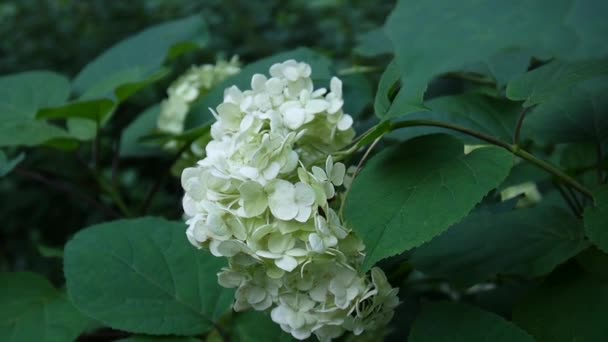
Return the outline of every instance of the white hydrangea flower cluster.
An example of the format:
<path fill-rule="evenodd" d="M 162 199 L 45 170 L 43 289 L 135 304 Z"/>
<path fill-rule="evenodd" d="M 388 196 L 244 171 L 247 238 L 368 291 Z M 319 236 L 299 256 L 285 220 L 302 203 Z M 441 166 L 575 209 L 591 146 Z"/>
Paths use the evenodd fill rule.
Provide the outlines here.
<path fill-rule="evenodd" d="M 168 98 L 162 101 L 160 114 L 157 123 L 157 127 L 160 131 L 175 134 L 183 133 L 184 128 L 184 121 L 192 103 L 198 99 L 200 95 L 207 92 L 226 78 L 240 72 L 240 64 L 237 57 L 235 56 L 229 61 L 220 60 L 213 64 L 207 64 L 200 66 L 193 66 L 185 73 L 181 76 L 169 87 L 167 92 Z"/>
<path fill-rule="evenodd" d="M 356 334 L 384 327 L 391 318 L 398 302 L 397 289 L 393 289 L 380 269 L 373 269 L 369 278 L 357 270 L 363 258 L 364 245 L 345 226 L 333 207 L 341 200 L 336 190 L 345 184 L 345 166 L 341 163 L 334 163 L 330 155 L 350 142 L 354 135 L 352 118 L 343 112 L 342 83 L 337 77 L 332 78 L 329 89 L 314 89 L 309 65 L 290 60 L 270 67 L 270 77 L 259 74 L 253 76 L 250 90 L 242 91 L 236 87 L 226 88 L 223 102 L 212 112 L 218 120 L 211 127 L 212 140 L 206 147 L 206 157 L 194 167 L 185 169 L 182 174 L 182 185 L 185 190 L 183 205 L 188 221 L 187 237 L 194 246 L 208 248 L 214 256 L 229 258 L 229 266 L 217 275 L 222 286 L 236 289 L 235 310 L 271 310 L 271 318 L 295 338 L 305 339 L 314 334 L 322 341 L 328 341 L 350 331 Z M 317 160 L 327 158 L 323 168 L 314 164 Z"/>

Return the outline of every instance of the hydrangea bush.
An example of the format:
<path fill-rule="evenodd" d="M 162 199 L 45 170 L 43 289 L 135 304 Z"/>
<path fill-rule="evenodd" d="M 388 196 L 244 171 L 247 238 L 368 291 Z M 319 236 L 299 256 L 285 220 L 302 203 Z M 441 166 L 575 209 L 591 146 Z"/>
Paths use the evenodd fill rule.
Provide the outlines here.
<path fill-rule="evenodd" d="M 605 318 L 608 313 L 607 251 L 608 52 L 605 2 L 599 1 L 426 1 L 399 0 L 384 25 L 357 37 L 349 57 L 315 46 L 281 51 L 255 61 L 220 58 L 240 50 L 215 51 L 201 14 L 151 27 L 109 48 L 72 78 L 50 71 L 36 71 L 0 76 L 0 212 L 23 213 L 5 218 L 0 229 L 0 341 L 120 340 L 125 341 L 416 341 L 607 341 Z M 47 231 L 62 232 L 65 239 L 50 239 Z M 314 2 L 320 11 L 337 5 Z M 24 249 L 40 255 L 22 258 Z M 244 40 L 258 34 L 243 30 Z M 13 237 L 28 234 L 19 244 Z"/>

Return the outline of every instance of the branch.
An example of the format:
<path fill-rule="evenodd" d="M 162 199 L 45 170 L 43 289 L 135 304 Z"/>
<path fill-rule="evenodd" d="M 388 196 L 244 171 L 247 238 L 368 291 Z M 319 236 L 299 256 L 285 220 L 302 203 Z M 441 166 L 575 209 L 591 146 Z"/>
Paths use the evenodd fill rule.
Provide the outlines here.
<path fill-rule="evenodd" d="M 578 191 L 593 200 L 592 192 L 582 185 L 576 180 L 558 168 L 547 162 L 541 159 L 536 157 L 530 153 L 516 145 L 509 144 L 484 133 L 478 132 L 462 126 L 428 120 L 410 120 L 391 124 L 389 128 L 384 134 L 400 128 L 420 126 L 428 126 L 444 128 L 460 132 L 487 142 L 494 145 L 501 147 L 527 161 L 548 172 L 564 183 Z"/>

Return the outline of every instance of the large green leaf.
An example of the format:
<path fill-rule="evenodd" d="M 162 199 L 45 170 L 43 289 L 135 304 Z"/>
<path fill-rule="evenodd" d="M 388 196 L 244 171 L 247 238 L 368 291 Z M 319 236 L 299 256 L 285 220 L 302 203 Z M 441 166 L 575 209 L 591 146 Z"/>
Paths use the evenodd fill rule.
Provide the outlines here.
<path fill-rule="evenodd" d="M 595 202 L 595 206 L 589 207 L 585 209 L 584 216 L 585 231 L 590 240 L 599 248 L 605 252 L 608 252 L 608 185 L 605 185 L 594 192 Z"/>
<path fill-rule="evenodd" d="M 0 340 L 5 342 L 40 341 L 73 341 L 90 325 L 90 320 L 77 311 L 69 301 L 42 276 L 32 273 L 25 272 L 23 273 L 0 273 L 0 282 L 1 286 L 0 299 Z"/>
<path fill-rule="evenodd" d="M 252 311 L 248 311 L 237 315 L 231 323 L 230 328 L 232 340 L 236 342 L 255 342 L 259 341 L 270 342 L 282 342 L 295 341 L 289 334 L 284 332 L 278 325 L 272 321 L 267 313 Z"/>
<path fill-rule="evenodd" d="M 70 84 L 68 79 L 61 75 L 47 71 L 31 71 L 0 77 L 0 118 L 21 119 L 30 119 L 34 118 L 38 110 L 42 108 L 51 107 L 63 104 L 68 99 L 70 91 Z"/>
<path fill-rule="evenodd" d="M 608 76 L 600 76 L 582 82 L 562 92 L 534 108 L 527 116 L 522 129 L 522 136 L 536 141 L 550 143 L 581 142 L 589 142 L 600 143 L 608 139 L 608 97 L 604 94 L 608 93 Z"/>
<path fill-rule="evenodd" d="M 522 0 L 507 2 L 498 0 L 486 1 L 477 1 L 473 0 L 453 2 L 440 0 L 428 1 L 400 0 L 385 25 L 385 31 L 393 43 L 398 70 L 402 85 L 393 105 L 388 112 L 376 113 L 383 117 L 393 117 L 415 111 L 421 105 L 427 85 L 435 76 L 449 71 L 460 70 L 470 64 L 486 61 L 500 52 L 515 49 L 531 49 L 531 53 L 542 53 L 556 50 L 563 45 L 576 43 L 576 35 L 573 30 L 561 24 L 570 7 L 570 0 L 554 1 L 530 1 Z"/>
<path fill-rule="evenodd" d="M 0 147 L 5 146 L 34 146 L 42 144 L 54 139 L 60 139 L 62 138 L 71 139 L 72 135 L 60 127 L 42 121 L 31 119 L 19 119 L 15 118 L 11 119 L 0 120 Z"/>
<path fill-rule="evenodd" d="M 444 302 L 430 303 L 423 306 L 422 312 L 414 322 L 408 341 L 413 342 L 432 342 L 449 341 L 484 342 L 488 341 L 497 342 L 534 342 L 533 338 L 520 328 L 512 323 L 493 313 L 487 312 L 472 306 L 464 304 Z"/>
<path fill-rule="evenodd" d="M 359 176 L 354 181 L 346 202 L 346 218 L 349 225 L 365 243 L 367 256 L 364 262 L 364 268 L 369 268 L 377 261 L 421 245 L 444 231 L 464 217 L 488 192 L 498 186 L 508 174 L 513 162 L 512 156 L 507 152 L 499 148 L 493 147 L 478 149 L 465 156 L 463 145 L 458 139 L 445 135 L 431 135 L 414 139 L 383 151 L 370 160 Z"/>
<path fill-rule="evenodd" d="M 62 75 L 46 71 L 33 71 L 0 77 L 0 146 L 35 146 L 56 138 L 67 138 L 71 135 L 60 127 L 35 119 L 37 112 L 41 109 L 61 105 L 68 99 L 70 91 L 69 81 Z"/>
<path fill-rule="evenodd" d="M 595 60 L 572 62 L 563 62 L 555 61 L 527 73 L 509 82 L 506 93 L 507 97 L 513 100 L 525 100 L 524 106 L 528 107 L 546 102 L 556 96 L 561 95 L 569 96 L 563 91 L 572 89 L 575 85 L 589 79 L 602 75 L 608 74 L 608 59 Z"/>
<path fill-rule="evenodd" d="M 228 310 L 233 299 L 233 291 L 221 288 L 217 283 L 216 273 L 226 262 L 191 246 L 185 236 L 184 225 L 158 218 L 141 218 L 129 220 L 121 220 L 90 227 L 79 232 L 65 247 L 64 267 L 68 292 L 74 303 L 80 310 L 113 328 L 137 333 L 190 335 L 204 332 L 210 329 L 218 318 Z"/>
<path fill-rule="evenodd" d="M 606 57 L 608 54 L 608 46 L 605 42 L 608 31 L 608 20 L 606 20 L 606 14 L 608 14 L 608 2 L 603 0 L 573 0 L 570 7 L 568 15 L 563 20 L 567 26 L 573 28 L 576 32 L 579 39 L 576 45 L 565 45 L 561 52 L 564 57 L 569 59 L 582 58 L 595 58 Z"/>
<path fill-rule="evenodd" d="M 512 139 L 514 129 L 521 110 L 519 105 L 512 102 L 495 99 L 474 93 L 466 93 L 461 95 L 445 96 L 433 99 L 424 103 L 431 111 L 409 114 L 401 119 L 406 120 L 430 120 L 455 124 L 496 137 L 504 141 L 508 141 Z M 410 127 L 392 132 L 389 136 L 403 140 L 410 139 L 417 136 L 434 133 L 446 133 L 456 135 L 466 143 L 479 143 L 480 141 L 469 136 L 445 129 L 433 127 Z"/>
<path fill-rule="evenodd" d="M 154 155 L 157 155 L 162 152 L 157 145 L 149 144 L 140 141 L 141 138 L 154 132 L 157 127 L 157 121 L 160 111 L 160 105 L 157 104 L 148 108 L 143 112 L 137 116 L 135 120 L 129 124 L 125 130 L 123 130 L 120 145 L 120 155 L 124 157 L 142 157 Z"/>
<path fill-rule="evenodd" d="M 533 1 L 520 0 L 508 2 L 498 0 L 482 1 L 470 0 L 454 2 L 439 0 L 424 1 L 400 0 L 385 24 L 385 31 L 392 42 L 398 67 L 395 71 L 401 80 L 401 88 L 392 106 L 386 111 L 376 112 L 382 119 L 419 111 L 427 85 L 433 78 L 446 72 L 470 69 L 472 65 L 483 64 L 499 83 L 503 84 L 523 72 L 531 55 L 542 58 L 584 59 L 606 57 L 608 49 L 603 42 L 608 31 L 605 17 L 607 6 L 602 0 L 586 1 L 581 0 Z M 385 96 L 380 90 L 377 96 Z"/>
<path fill-rule="evenodd" d="M 289 59 L 294 59 L 300 62 L 305 62 L 311 65 L 312 71 L 311 77 L 315 83 L 316 88 L 324 87 L 328 88 L 331 75 L 331 63 L 329 59 L 306 48 L 299 48 L 292 50 L 276 54 L 247 65 L 237 74 L 228 78 L 218 85 L 212 90 L 200 101 L 192 107 L 186 120 L 186 129 L 194 128 L 208 124 L 214 119 L 208 108 L 216 108 L 223 100 L 223 95 L 225 89 L 234 85 L 243 90 L 251 88 L 251 79 L 254 74 L 263 74 L 267 75 L 269 69 L 273 64 L 282 62 Z"/>
<path fill-rule="evenodd" d="M 589 342 L 604 341 L 608 335 L 608 326 L 605 321 L 608 314 L 608 285 L 589 276 L 577 274 L 567 274 L 558 279 L 551 278 L 547 281 L 541 287 L 534 291 L 515 308 L 513 314 L 513 320 L 535 337 L 538 342 L 564 342 L 568 341 Z"/>
<path fill-rule="evenodd" d="M 483 211 L 473 213 L 441 235 L 414 251 L 410 261 L 417 268 L 430 275 L 447 277 L 456 281 L 472 283 L 484 280 L 496 274 L 513 274 L 534 277 L 549 273 L 558 265 L 569 259 L 589 245 L 585 240 L 581 223 L 566 211 L 559 208 L 542 206 L 529 209 L 524 209 L 498 213 Z"/>
<path fill-rule="evenodd" d="M 114 45 L 87 65 L 76 77 L 73 82 L 74 89 L 86 99 L 109 96 L 115 98 L 123 99 L 138 89 L 139 87 L 166 75 L 166 69 L 161 68 L 163 63 L 168 57 L 175 57 L 177 51 L 175 47 L 183 47 L 185 43 L 191 43 L 191 47 L 199 47 L 206 43 L 208 36 L 203 18 L 199 15 L 194 15 L 183 19 L 167 22 L 147 29 Z M 179 50 L 184 53 L 184 48 Z"/>

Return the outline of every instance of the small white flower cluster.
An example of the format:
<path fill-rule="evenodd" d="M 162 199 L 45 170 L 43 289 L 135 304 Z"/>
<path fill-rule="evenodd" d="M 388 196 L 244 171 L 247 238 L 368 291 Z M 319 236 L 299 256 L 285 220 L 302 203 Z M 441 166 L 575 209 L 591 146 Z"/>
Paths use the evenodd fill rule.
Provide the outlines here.
<path fill-rule="evenodd" d="M 338 78 L 332 78 L 329 89 L 313 89 L 310 65 L 290 60 L 271 66 L 269 78 L 258 73 L 252 77 L 251 90 L 242 91 L 235 87 L 226 89 L 223 102 L 213 112 L 217 120 L 211 127 L 212 140 L 206 147 L 206 157 L 194 167 L 185 169 L 182 174 L 182 185 L 185 190 L 183 206 L 188 219 L 187 237 L 194 246 L 208 248 L 214 256 L 229 258 L 229 266 L 218 275 L 220 285 L 237 289 L 234 310 L 271 310 L 271 318 L 295 338 L 305 339 L 314 333 L 321 341 L 328 341 L 349 330 L 358 335 L 364 331 L 382 328 L 391 318 L 398 302 L 397 289 L 393 289 L 380 269 L 373 269 L 369 278 L 357 270 L 363 258 L 364 245 L 343 224 L 333 207 L 341 199 L 335 189 L 345 185 L 345 166 L 341 163 L 334 163 L 330 154 L 344 147 L 353 139 L 352 118 L 343 112 L 342 83 Z M 314 165 L 317 160 L 327 158 L 324 168 Z"/>
<path fill-rule="evenodd" d="M 159 117 L 157 121 L 157 127 L 160 131 L 169 133 L 178 134 L 183 132 L 185 119 L 191 104 L 199 98 L 203 94 L 207 92 L 226 78 L 239 72 L 240 70 L 238 59 L 235 55 L 230 61 L 219 60 L 216 64 L 207 64 L 200 66 L 193 66 L 185 73 L 176 80 L 168 89 L 168 98 L 161 103 L 161 109 Z"/>

